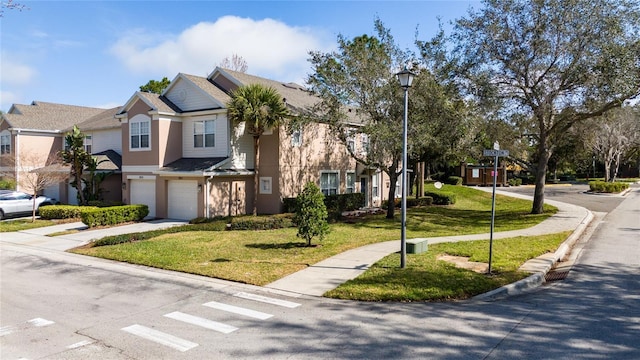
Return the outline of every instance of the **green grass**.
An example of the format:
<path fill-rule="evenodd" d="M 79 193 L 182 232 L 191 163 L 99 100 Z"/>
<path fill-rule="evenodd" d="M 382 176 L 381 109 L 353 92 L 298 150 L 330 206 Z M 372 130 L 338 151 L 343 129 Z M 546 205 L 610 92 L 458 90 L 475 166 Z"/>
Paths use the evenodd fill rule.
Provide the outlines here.
<path fill-rule="evenodd" d="M 43 220 L 37 219 L 32 222 L 31 219 L 18 219 L 16 220 L 12 220 L 0 222 L 0 232 L 13 232 L 31 229 L 36 228 L 49 226 L 56 225 L 55 221 L 47 220 Z"/>
<path fill-rule="evenodd" d="M 121 244 L 77 249 L 73 252 L 104 258 L 258 285 L 264 285 L 344 251 L 373 243 L 400 239 L 399 212 L 394 220 L 386 219 L 384 215 L 370 216 L 356 220 L 352 223 L 331 223 L 331 231 L 322 242 L 314 241 L 318 246 L 306 247 L 303 240 L 297 237 L 295 228 L 259 231 L 186 231 L 166 230 L 154 232 L 155 237 L 141 241 L 128 242 Z M 454 205 L 443 207 L 433 206 L 408 210 L 407 233 L 408 238 L 467 234 L 488 233 L 490 225 L 491 194 L 471 188 L 448 186 L 443 191 L 455 191 L 458 195 L 458 202 Z M 533 226 L 552 214 L 556 208 L 547 207 L 548 213 L 537 215 L 529 215 L 531 203 L 527 201 L 499 196 L 497 200 L 496 231 L 505 231 Z M 199 225 L 191 225 L 196 230 Z"/>
<path fill-rule="evenodd" d="M 372 301 L 438 301 L 464 299 L 486 292 L 521 279 L 530 274 L 518 271 L 519 267 L 527 260 L 555 250 L 568 236 L 570 231 L 556 234 L 534 237 L 522 237 L 494 240 L 491 275 L 458 268 L 454 264 L 436 259 L 441 254 L 470 257 L 470 261 L 488 263 L 489 241 L 477 241 L 453 243 L 445 243 L 430 245 L 427 253 L 407 255 L 407 268 L 399 269 L 400 258 L 399 254 L 392 254 L 381 260 L 360 276 L 343 284 L 324 295 L 333 298 Z"/>

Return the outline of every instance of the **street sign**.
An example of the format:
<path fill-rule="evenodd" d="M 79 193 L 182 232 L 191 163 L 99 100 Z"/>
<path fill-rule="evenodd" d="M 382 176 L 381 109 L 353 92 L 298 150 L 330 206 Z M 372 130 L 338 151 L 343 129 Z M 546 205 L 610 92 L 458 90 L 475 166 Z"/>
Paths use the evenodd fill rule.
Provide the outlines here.
<path fill-rule="evenodd" d="M 509 156 L 509 151 L 507 150 L 501 150 L 485 149 L 483 152 L 483 156 L 490 157 L 505 157 Z"/>

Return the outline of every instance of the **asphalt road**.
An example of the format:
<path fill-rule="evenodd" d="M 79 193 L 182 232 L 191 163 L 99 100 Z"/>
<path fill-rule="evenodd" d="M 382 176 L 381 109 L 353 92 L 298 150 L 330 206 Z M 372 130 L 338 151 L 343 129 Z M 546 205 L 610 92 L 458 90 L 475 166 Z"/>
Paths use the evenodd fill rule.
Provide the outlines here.
<path fill-rule="evenodd" d="M 637 359 L 640 352 L 640 230 L 640 191 L 636 190 L 624 198 L 616 199 L 620 205 L 607 215 L 582 250 L 569 277 L 528 294 L 492 302 L 472 300 L 455 303 L 359 303 L 309 297 L 297 298 L 255 287 L 135 266 L 0 241 L 0 359 L 229 359 L 257 358 L 272 359 L 516 359 L 533 358 L 556 359 Z M 614 206 L 614 202 L 588 200 L 590 204 Z M 580 198 L 580 194 L 565 189 L 563 196 Z"/>

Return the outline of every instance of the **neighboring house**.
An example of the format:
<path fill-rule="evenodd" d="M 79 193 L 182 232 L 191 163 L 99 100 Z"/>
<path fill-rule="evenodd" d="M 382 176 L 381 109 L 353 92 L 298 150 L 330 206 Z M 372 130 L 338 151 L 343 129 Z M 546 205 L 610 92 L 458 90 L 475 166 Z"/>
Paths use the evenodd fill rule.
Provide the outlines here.
<path fill-rule="evenodd" d="M 289 131 L 283 126 L 268 131 L 260 137 L 259 198 L 253 199 L 254 152 L 252 136 L 245 131 L 244 124 L 234 125 L 228 120 L 226 107 L 232 91 L 243 85 L 258 83 L 275 88 L 281 95 L 288 108 L 296 115 L 319 101 L 300 85 L 279 82 L 217 67 L 207 78 L 179 73 L 162 95 L 137 92 L 129 99 L 116 116 L 122 122 L 122 201 L 128 204 L 141 203 L 149 206 L 150 216 L 162 218 L 189 219 L 200 217 L 237 215 L 250 213 L 255 200 L 259 214 L 267 214 L 282 212 L 282 199 L 297 196 L 309 180 L 317 183 L 325 194 L 339 194 L 366 190 L 373 206 L 382 200 L 382 180 L 379 173 L 362 169 L 349 155 L 347 149 L 330 133 L 327 124 L 312 123 L 297 131 Z M 358 140 L 352 145 L 361 147 L 367 145 Z"/>
<path fill-rule="evenodd" d="M 33 170 L 45 166 L 49 158 L 56 155 L 63 149 L 65 133 L 75 125 L 79 126 L 81 130 L 89 129 L 86 145 L 90 147 L 94 154 L 110 158 L 115 166 L 119 166 L 121 148 L 120 123 L 113 117 L 119 108 L 104 109 L 35 101 L 28 105 L 14 104 L 6 114 L 2 114 L 0 118 L 0 150 L 4 158 L 0 164 L 0 170 L 4 173 L 11 173 L 17 184 L 17 190 L 21 190 L 21 172 Z M 67 183 L 58 185 L 45 189 L 44 194 L 57 199 L 64 203 L 73 203 L 77 202 L 74 191 Z M 109 194 L 116 200 L 121 200 L 120 185 L 120 178 L 115 180 L 117 192 L 109 190 Z M 113 165 L 104 164 L 111 169 L 115 170 Z"/>

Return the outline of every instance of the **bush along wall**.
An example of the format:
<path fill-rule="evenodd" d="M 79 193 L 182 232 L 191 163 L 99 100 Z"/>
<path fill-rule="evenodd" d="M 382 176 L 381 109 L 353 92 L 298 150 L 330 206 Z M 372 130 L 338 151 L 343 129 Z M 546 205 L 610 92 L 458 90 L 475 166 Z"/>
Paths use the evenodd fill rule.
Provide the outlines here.
<path fill-rule="evenodd" d="M 347 194 L 328 195 L 324 197 L 324 202 L 329 214 L 329 219 L 335 220 L 340 218 L 343 212 L 356 210 L 362 207 L 365 202 L 364 193 L 349 193 Z M 283 211 L 286 213 L 296 213 L 296 198 L 283 198 Z"/>
<path fill-rule="evenodd" d="M 433 197 L 429 196 L 426 196 L 418 198 L 412 197 L 407 197 L 407 208 L 415 207 L 420 206 L 429 206 L 433 204 Z M 396 208 L 401 208 L 401 198 L 394 199 L 394 204 Z M 388 200 L 384 200 L 382 204 L 382 208 L 386 209 L 388 205 Z"/>
<path fill-rule="evenodd" d="M 113 225 L 133 221 L 142 221 L 149 212 L 147 205 L 135 204 L 137 205 L 131 205 L 111 207 L 87 209 L 82 211 L 80 215 L 82 222 L 89 227 L 108 225 Z"/>

